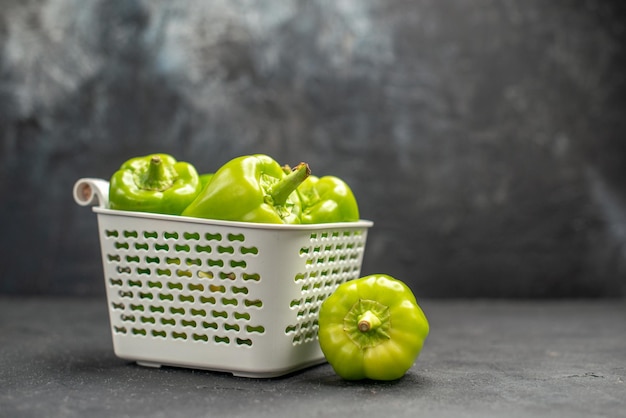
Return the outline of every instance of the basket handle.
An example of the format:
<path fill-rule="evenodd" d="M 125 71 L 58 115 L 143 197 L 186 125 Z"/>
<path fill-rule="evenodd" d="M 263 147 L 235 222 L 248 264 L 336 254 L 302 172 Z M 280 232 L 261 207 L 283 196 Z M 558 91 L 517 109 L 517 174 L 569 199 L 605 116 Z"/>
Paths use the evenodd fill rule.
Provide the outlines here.
<path fill-rule="evenodd" d="M 85 206 L 98 204 L 99 207 L 103 208 L 107 208 L 109 203 L 108 199 L 109 185 L 108 181 L 96 178 L 80 178 L 75 184 L 73 190 L 74 201 L 81 206 Z"/>

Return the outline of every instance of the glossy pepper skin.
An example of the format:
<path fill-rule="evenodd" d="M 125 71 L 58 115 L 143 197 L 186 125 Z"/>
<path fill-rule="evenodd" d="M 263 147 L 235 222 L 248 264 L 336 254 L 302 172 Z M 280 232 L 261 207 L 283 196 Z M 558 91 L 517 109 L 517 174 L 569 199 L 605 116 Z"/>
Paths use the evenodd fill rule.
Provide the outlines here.
<path fill-rule="evenodd" d="M 200 183 L 201 181 L 202 188 L 206 187 L 206 186 L 211 180 L 214 174 L 215 173 L 204 173 L 199 175 Z"/>
<path fill-rule="evenodd" d="M 401 281 L 385 274 L 376 274 L 343 283 L 321 305 L 319 315 L 319 343 L 326 358 L 338 375 L 347 380 L 371 379 L 376 380 L 395 380 L 401 378 L 414 363 L 422 348 L 429 331 L 429 324 L 410 289 Z"/>
<path fill-rule="evenodd" d="M 275 223 L 296 224 L 300 223 L 301 209 L 300 200 L 295 190 L 310 174 L 310 169 L 306 163 L 301 163 L 288 174 L 283 169 L 277 162 L 267 155 L 257 154 L 238 157 L 226 163 L 216 171 L 210 181 L 200 194 L 183 212 L 182 216 L 234 221 L 261 223 Z"/>
<path fill-rule="evenodd" d="M 169 154 L 151 154 L 146 156 L 132 158 L 122 164 L 119 170 L 114 173 L 110 180 L 109 189 L 109 207 L 113 209 L 179 215 L 192 202 L 202 189 L 198 174 L 193 164 L 178 161 Z"/>
<path fill-rule="evenodd" d="M 324 176 L 320 178 L 313 176 L 309 176 L 301 185 L 298 190 L 302 204 L 302 214 L 301 219 L 303 224 L 327 223 L 336 222 L 354 222 L 359 220 L 359 211 L 356 199 L 352 191 L 345 181 L 335 176 Z"/>

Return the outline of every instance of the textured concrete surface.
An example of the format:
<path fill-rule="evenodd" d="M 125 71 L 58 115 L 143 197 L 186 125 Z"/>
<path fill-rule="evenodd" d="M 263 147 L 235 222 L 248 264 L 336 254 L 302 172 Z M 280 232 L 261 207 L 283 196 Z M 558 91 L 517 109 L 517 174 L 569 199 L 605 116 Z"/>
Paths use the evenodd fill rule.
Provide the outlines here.
<path fill-rule="evenodd" d="M 263 152 L 291 165 L 306 159 L 315 173 L 343 176 L 354 188 L 364 217 L 375 221 L 364 266 L 364 273 L 388 272 L 427 296 L 494 297 L 614 296 L 626 294 L 626 142 L 622 139 L 626 128 L 626 15 L 623 1 L 601 0 L 572 1 L 428 0 L 305 1 L 301 0 L 241 1 L 39 0 L 31 1 L 1 0 L 0 5 L 0 216 L 3 261 L 0 265 L 0 292 L 14 294 L 101 295 L 99 257 L 94 216 L 71 201 L 71 187 L 79 177 L 109 177 L 126 158 L 164 150 L 209 172 L 236 155 Z"/>
<path fill-rule="evenodd" d="M 475 417 L 626 417 L 626 304 L 622 301 L 543 301 L 539 302 L 505 301 L 420 301 L 430 322 L 431 333 L 417 362 L 405 377 L 395 382 L 346 382 L 337 377 L 328 363 L 286 377 L 266 380 L 233 377 L 229 374 L 173 368 L 150 369 L 118 359 L 113 354 L 105 301 L 98 299 L 19 299 L 1 298 L 0 303 L 0 416 L 5 417 L 235 417 L 239 416 L 278 417 L 382 416 Z"/>

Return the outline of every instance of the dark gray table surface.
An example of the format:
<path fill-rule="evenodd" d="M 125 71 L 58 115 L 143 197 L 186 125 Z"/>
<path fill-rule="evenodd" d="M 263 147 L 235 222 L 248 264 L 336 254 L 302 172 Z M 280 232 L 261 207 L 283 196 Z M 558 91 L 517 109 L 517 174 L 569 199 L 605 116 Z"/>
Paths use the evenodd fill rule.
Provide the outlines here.
<path fill-rule="evenodd" d="M 327 363 L 282 378 L 258 379 L 235 377 L 229 374 L 169 367 L 158 369 L 147 368 L 116 358 L 113 352 L 105 301 L 100 299 L 0 298 L 0 417 L 100 417 L 305 416 L 330 416 L 516 417 L 530 416 L 567 417 L 626 417 L 626 302 L 617 300 L 537 301 L 459 301 L 425 300 L 421 304 L 430 321 L 431 333 L 417 362 L 405 377 L 395 382 L 346 382 L 337 377 Z"/>

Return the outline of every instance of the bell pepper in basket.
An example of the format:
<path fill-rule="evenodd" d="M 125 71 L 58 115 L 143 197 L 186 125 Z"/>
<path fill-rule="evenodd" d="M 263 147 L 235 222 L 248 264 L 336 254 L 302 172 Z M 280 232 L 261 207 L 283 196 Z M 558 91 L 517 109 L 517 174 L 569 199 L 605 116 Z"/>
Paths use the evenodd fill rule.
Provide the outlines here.
<path fill-rule="evenodd" d="M 359 220 L 359 211 L 356 199 L 349 186 L 340 178 L 333 176 L 324 176 L 320 178 L 315 176 L 309 176 L 298 189 L 299 196 L 302 203 L 302 223 L 307 224 L 341 222 L 355 222 Z"/>
<path fill-rule="evenodd" d="M 376 380 L 394 380 L 403 376 L 413 364 L 418 355 L 429 332 L 429 324 L 410 289 L 401 281 L 387 275 L 377 274 L 342 283 L 322 304 L 319 313 L 319 343 L 326 358 L 338 375 L 347 380 L 371 379 Z"/>
<path fill-rule="evenodd" d="M 119 170 L 114 173 L 110 180 L 109 191 L 109 205 L 111 209 L 178 215 L 192 202 L 202 189 L 198 174 L 193 164 L 178 161 L 169 154 L 152 154 L 145 156 L 132 158 L 122 164 Z"/>
<path fill-rule="evenodd" d="M 258 154 L 238 157 L 226 163 L 216 171 L 208 184 L 193 202 L 183 211 L 182 215 L 186 216 L 222 220 L 261 223 L 274 223 L 297 224 L 301 223 L 301 204 L 296 189 L 310 174 L 310 169 L 306 163 L 301 163 L 288 174 L 284 172 L 282 167 L 273 159 L 267 155 Z"/>
<path fill-rule="evenodd" d="M 199 175 L 199 179 L 203 188 L 210 182 L 214 174 L 215 173 L 204 173 Z"/>

